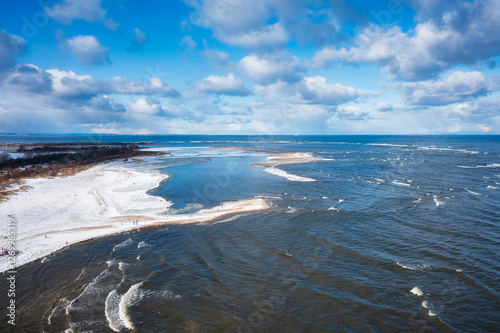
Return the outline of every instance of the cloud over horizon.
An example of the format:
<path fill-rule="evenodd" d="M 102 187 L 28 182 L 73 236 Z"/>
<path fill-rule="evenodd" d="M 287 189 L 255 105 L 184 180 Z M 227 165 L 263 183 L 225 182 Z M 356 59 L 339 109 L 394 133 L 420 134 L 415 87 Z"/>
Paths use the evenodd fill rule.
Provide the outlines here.
<path fill-rule="evenodd" d="M 412 0 L 395 3 L 380 0 L 367 3 L 318 0 L 185 0 L 173 3 L 148 1 L 143 3 L 95 0 L 59 0 L 42 5 L 33 0 L 27 0 L 25 8 L 6 3 L 0 14 L 0 117 L 7 120 L 0 124 L 0 132 L 164 133 L 289 134 L 358 134 L 500 133 L 500 33 L 500 8 L 498 0 Z M 26 25 L 34 28 L 28 36 L 23 32 Z"/>

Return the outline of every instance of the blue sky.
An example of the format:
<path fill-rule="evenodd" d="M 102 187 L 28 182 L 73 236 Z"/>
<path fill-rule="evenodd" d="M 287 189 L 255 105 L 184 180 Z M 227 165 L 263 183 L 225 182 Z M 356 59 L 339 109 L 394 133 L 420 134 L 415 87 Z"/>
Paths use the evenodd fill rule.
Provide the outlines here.
<path fill-rule="evenodd" d="M 157 1 L 107 0 L 28 0 L 24 1 L 2 0 L 0 4 L 0 133 L 102 133 L 135 134 L 440 134 L 452 133 L 477 134 L 500 134 L 500 19 L 500 0 L 389 0 L 385 1 L 321 0 L 179 0 Z"/>

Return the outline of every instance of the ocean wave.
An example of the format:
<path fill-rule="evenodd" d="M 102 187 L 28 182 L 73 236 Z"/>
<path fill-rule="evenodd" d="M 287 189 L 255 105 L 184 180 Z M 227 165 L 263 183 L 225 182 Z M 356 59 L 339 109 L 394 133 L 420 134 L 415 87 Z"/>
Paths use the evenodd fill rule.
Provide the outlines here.
<path fill-rule="evenodd" d="M 495 163 L 495 164 L 478 165 L 474 166 L 457 166 L 460 168 L 472 169 L 477 168 L 500 168 L 500 164 Z"/>
<path fill-rule="evenodd" d="M 448 148 L 443 148 L 432 146 L 428 146 L 430 147 L 417 147 L 418 150 L 423 150 L 442 151 L 449 151 L 459 153 L 475 154 L 479 154 L 479 151 L 472 151 L 464 149 Z"/>
<path fill-rule="evenodd" d="M 118 332 L 122 331 L 126 327 L 124 323 L 120 317 L 119 309 L 119 305 L 121 300 L 121 296 L 114 290 L 107 295 L 105 302 L 105 314 L 107 321 L 108 319 L 109 326 L 113 331 Z"/>
<path fill-rule="evenodd" d="M 114 252 L 119 249 L 125 247 L 129 246 L 133 244 L 133 240 L 130 238 L 117 245 L 113 247 L 113 252 Z"/>
<path fill-rule="evenodd" d="M 395 180 L 393 181 L 392 182 L 392 183 L 397 185 L 404 186 L 411 186 L 411 184 L 402 182 L 400 181 Z"/>
<path fill-rule="evenodd" d="M 417 296 L 423 296 L 423 293 L 421 289 L 417 287 L 415 287 L 411 289 L 410 292 L 411 293 Z"/>
<path fill-rule="evenodd" d="M 474 195 L 481 196 L 483 196 L 483 194 L 469 190 L 470 189 L 466 189 L 466 191 Z"/>
<path fill-rule="evenodd" d="M 433 199 L 437 207 L 442 206 L 440 205 L 445 205 L 445 202 L 440 200 L 439 201 L 437 196 L 433 196 Z"/>
<path fill-rule="evenodd" d="M 401 267 L 406 269 L 413 270 L 423 270 L 431 268 L 431 266 L 423 264 L 402 264 L 398 262 L 396 264 Z"/>
<path fill-rule="evenodd" d="M 376 146 L 381 146 L 398 147 L 408 147 L 408 145 L 393 144 L 385 143 L 368 143 L 365 145 Z"/>
<path fill-rule="evenodd" d="M 139 243 L 137 247 L 138 249 L 143 248 L 149 247 L 153 247 L 152 245 L 144 241 L 143 241 L 139 242 Z"/>

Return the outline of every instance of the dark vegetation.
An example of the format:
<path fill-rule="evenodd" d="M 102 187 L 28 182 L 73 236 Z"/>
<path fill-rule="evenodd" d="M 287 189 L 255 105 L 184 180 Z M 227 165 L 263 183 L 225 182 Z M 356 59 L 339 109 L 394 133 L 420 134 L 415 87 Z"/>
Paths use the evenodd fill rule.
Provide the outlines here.
<path fill-rule="evenodd" d="M 147 156 L 154 156 L 166 154 L 167 153 L 146 151 L 140 150 L 138 144 L 113 144 L 113 146 L 93 145 L 80 146 L 73 144 L 46 144 L 30 145 L 34 148 L 29 149 L 23 144 L 18 146 L 17 152 L 25 153 L 25 157 L 19 158 L 12 158 L 6 153 L 0 153 L 0 200 L 11 193 L 5 189 L 10 185 L 19 183 L 23 178 L 38 177 L 47 177 L 66 176 L 73 175 L 90 167 L 103 162 Z"/>

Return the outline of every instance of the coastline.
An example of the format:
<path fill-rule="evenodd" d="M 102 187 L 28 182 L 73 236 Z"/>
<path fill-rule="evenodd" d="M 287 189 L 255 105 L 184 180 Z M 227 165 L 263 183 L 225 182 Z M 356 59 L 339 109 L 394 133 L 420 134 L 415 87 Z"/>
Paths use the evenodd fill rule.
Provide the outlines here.
<path fill-rule="evenodd" d="M 200 210 L 194 213 L 174 215 L 161 215 L 174 204 L 162 198 L 149 195 L 148 191 L 155 188 L 170 176 L 157 171 L 144 172 L 131 169 L 126 163 L 112 162 L 98 165 L 74 175 L 65 177 L 26 179 L 22 185 L 28 188 L 13 195 L 5 201 L 0 202 L 0 209 L 5 215 L 9 214 L 15 218 L 17 231 L 16 248 L 19 252 L 14 267 L 18 267 L 42 258 L 61 249 L 89 240 L 161 225 L 209 222 L 228 215 L 270 209 L 265 199 L 250 199 L 224 203 L 217 207 Z M 9 267 L 6 256 L 0 256 L 0 272 L 8 271 Z M 1 239 L 1 246 L 5 247 L 6 239 Z"/>

